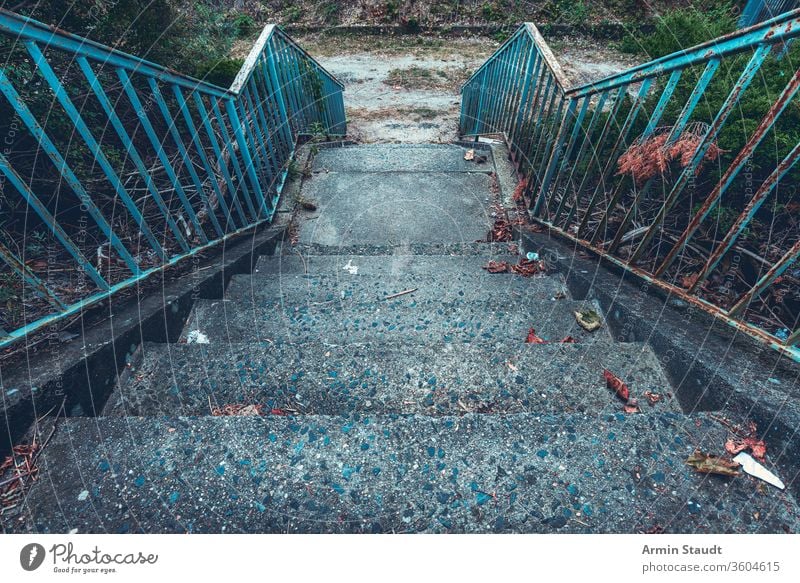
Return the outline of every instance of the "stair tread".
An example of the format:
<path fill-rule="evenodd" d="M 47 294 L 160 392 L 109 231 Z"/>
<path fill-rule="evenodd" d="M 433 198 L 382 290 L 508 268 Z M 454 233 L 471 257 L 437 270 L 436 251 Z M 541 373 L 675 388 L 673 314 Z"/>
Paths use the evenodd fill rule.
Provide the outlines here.
<path fill-rule="evenodd" d="M 316 202 L 317 210 L 313 216 L 305 218 L 299 237 L 301 243 L 333 245 L 367 244 L 456 243 L 472 242 L 484 238 L 492 222 L 488 208 L 493 180 L 487 173 L 459 172 L 391 172 L 375 173 L 353 172 L 320 172 L 303 184 L 303 198 Z"/>
<path fill-rule="evenodd" d="M 745 475 L 732 479 L 695 473 L 684 461 L 696 449 L 720 452 L 728 431 L 705 415 L 686 416 L 674 414 L 608 415 L 599 419 L 576 415 L 519 414 L 504 416 L 423 417 L 369 416 L 357 421 L 336 417 L 72 418 L 65 419 L 40 457 L 41 474 L 26 499 L 22 520 L 7 521 L 6 530 L 43 533 L 135 532 L 645 532 L 657 529 L 670 533 L 797 532 L 800 512 L 792 495 L 769 487 L 761 494 L 756 493 L 759 482 Z"/>
<path fill-rule="evenodd" d="M 317 341 L 300 344 L 277 343 L 247 344 L 146 344 L 103 410 L 105 415 L 202 415 L 210 413 L 210 405 L 256 404 L 267 408 L 294 409 L 304 414 L 355 415 L 367 413 L 450 415 L 476 411 L 485 413 L 552 412 L 577 411 L 597 415 L 621 410 L 622 404 L 608 388 L 602 374 L 606 367 L 625 380 L 645 411 L 681 411 L 676 399 L 670 395 L 670 384 L 648 345 L 603 343 L 534 345 L 520 341 L 491 347 L 474 344 L 433 343 L 423 346 L 393 341 L 382 341 L 333 347 Z M 663 400 L 650 407 L 644 395 L 645 390 L 662 395 Z"/>
<path fill-rule="evenodd" d="M 296 342 L 321 339 L 334 344 L 392 337 L 408 338 L 418 342 L 447 340 L 491 342 L 495 340 L 523 340 L 532 326 L 543 339 L 559 340 L 569 335 L 581 341 L 588 342 L 611 338 L 607 325 L 590 334 L 578 326 L 574 312 L 588 306 L 601 314 L 600 306 L 594 301 L 546 300 L 525 297 L 513 302 L 493 298 L 478 300 L 467 298 L 423 299 L 418 301 L 410 294 L 390 301 L 354 301 L 339 299 L 314 305 L 308 303 L 305 298 L 251 298 L 247 300 L 197 300 L 181 335 L 181 341 L 187 341 L 192 334 L 201 334 L 212 342 L 235 342 L 286 339 Z"/>
<path fill-rule="evenodd" d="M 380 300 L 389 295 L 415 289 L 413 299 L 482 298 L 501 294 L 509 300 L 527 296 L 545 299 L 569 297 L 564 278 L 560 274 L 538 275 L 528 278 L 513 274 L 492 274 L 482 268 L 486 263 L 486 259 L 475 257 L 453 262 L 446 258 L 394 258 L 370 257 L 342 258 L 301 258 L 260 260 L 256 270 L 251 275 L 238 275 L 233 277 L 226 291 L 226 298 L 244 300 L 254 297 L 286 297 L 299 300 L 305 297 L 307 301 L 328 301 L 343 299 L 359 301 L 368 300 Z M 517 263 L 514 257 L 500 257 L 496 259 Z"/>
<path fill-rule="evenodd" d="M 372 144 L 368 146 L 350 146 L 343 148 L 326 148 L 319 151 L 314 158 L 313 172 L 327 171 L 336 172 L 362 172 L 374 174 L 393 171 L 412 172 L 493 172 L 491 150 L 479 152 L 488 159 L 481 164 L 463 159 L 467 149 L 459 145 L 441 144 L 406 145 L 400 144 Z"/>

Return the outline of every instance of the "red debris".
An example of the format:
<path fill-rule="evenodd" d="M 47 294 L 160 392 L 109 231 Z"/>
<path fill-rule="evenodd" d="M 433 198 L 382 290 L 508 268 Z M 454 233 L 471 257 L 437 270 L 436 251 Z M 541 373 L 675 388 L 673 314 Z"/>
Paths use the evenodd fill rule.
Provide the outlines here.
<path fill-rule="evenodd" d="M 578 343 L 579 341 L 573 337 L 571 336 L 567 336 L 561 340 L 560 343 Z"/>
<path fill-rule="evenodd" d="M 618 169 L 617 175 L 629 174 L 638 183 L 665 174 L 669 169 L 669 165 L 674 161 L 684 168 L 688 166 L 708 130 L 708 125 L 703 123 L 696 123 L 688 125 L 678 138 L 671 143 L 666 142 L 673 128 L 669 127 L 658 128 L 657 133 L 651 135 L 644 139 L 637 139 L 617 161 Z M 710 141 L 701 162 L 697 167 L 695 173 L 699 175 L 703 162 L 716 160 L 724 151 L 715 142 Z"/>
<path fill-rule="evenodd" d="M 734 455 L 749 449 L 753 457 L 760 461 L 764 461 L 766 454 L 766 445 L 764 441 L 753 437 L 747 437 L 742 439 L 730 438 L 726 441 L 725 447 L 726 451 L 732 455 Z"/>
<path fill-rule="evenodd" d="M 602 373 L 607 383 L 608 388 L 614 391 L 619 398 L 627 403 L 630 398 L 629 390 L 626 384 L 618 377 L 607 369 Z"/>
<path fill-rule="evenodd" d="M 527 335 L 525 342 L 533 344 L 545 344 L 549 342 L 539 337 L 536 333 L 534 328 L 530 328 Z"/>
<path fill-rule="evenodd" d="M 504 273 L 509 270 L 509 266 L 508 262 L 504 261 L 500 262 L 496 261 L 489 261 L 489 263 L 482 268 L 485 269 L 490 273 Z"/>
<path fill-rule="evenodd" d="M 623 412 L 627 414 L 641 413 L 638 402 L 635 398 L 631 398 L 623 407 Z"/>
<path fill-rule="evenodd" d="M 521 259 L 518 264 L 510 266 L 510 271 L 524 277 L 530 277 L 534 275 L 545 271 L 545 265 L 543 261 Z"/>
<path fill-rule="evenodd" d="M 644 395 L 647 399 L 650 405 L 653 406 L 664 398 L 660 393 L 654 393 L 648 390 L 649 391 L 645 391 Z"/>
<path fill-rule="evenodd" d="M 508 220 L 504 218 L 497 218 L 495 221 L 492 229 L 487 236 L 487 242 L 509 242 L 513 240 L 512 226 Z"/>
<path fill-rule="evenodd" d="M 527 185 L 527 181 L 523 179 L 517 185 L 511 198 L 516 202 L 524 202 L 524 198 L 523 194 Z"/>

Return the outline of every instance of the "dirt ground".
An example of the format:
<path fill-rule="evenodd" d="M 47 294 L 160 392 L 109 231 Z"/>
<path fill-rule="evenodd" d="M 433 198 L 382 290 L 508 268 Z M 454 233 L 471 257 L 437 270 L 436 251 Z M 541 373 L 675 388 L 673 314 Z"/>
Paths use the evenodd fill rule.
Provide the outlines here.
<path fill-rule="evenodd" d="M 499 45 L 497 41 L 484 37 L 442 39 L 422 36 L 392 37 L 349 37 L 310 35 L 295 39 L 329 71 L 345 84 L 345 100 L 350 138 L 359 142 L 446 143 L 456 140 L 460 105 L 460 87 Z M 585 38 L 558 38 L 548 40 L 568 78 L 577 85 L 605 77 L 636 64 L 636 59 L 613 50 L 601 42 Z M 243 56 L 252 45 L 242 40 L 234 50 L 235 56 Z"/>

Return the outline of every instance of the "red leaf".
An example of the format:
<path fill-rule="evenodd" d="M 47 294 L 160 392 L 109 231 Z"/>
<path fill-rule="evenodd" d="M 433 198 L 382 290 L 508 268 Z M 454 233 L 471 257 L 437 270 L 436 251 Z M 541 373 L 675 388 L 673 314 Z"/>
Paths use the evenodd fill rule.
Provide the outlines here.
<path fill-rule="evenodd" d="M 607 383 L 608 388 L 614 391 L 621 400 L 628 402 L 630 395 L 627 385 L 618 377 L 608 370 L 604 370 L 603 375 Z"/>
<path fill-rule="evenodd" d="M 526 343 L 541 344 L 545 344 L 549 342 L 539 337 L 536 333 L 534 328 L 530 328 L 527 336 L 525 341 Z"/>
<path fill-rule="evenodd" d="M 578 340 L 571 336 L 566 336 L 565 338 L 560 341 L 560 343 L 578 343 Z"/>
<path fill-rule="evenodd" d="M 627 404 L 623 405 L 623 412 L 627 414 L 639 413 L 641 412 L 636 399 L 630 399 Z"/>
<path fill-rule="evenodd" d="M 287 410 L 279 408 L 273 408 L 270 410 L 270 414 L 274 415 L 283 416 L 287 416 L 290 414 Z"/>
<path fill-rule="evenodd" d="M 544 271 L 544 263 L 540 261 L 521 259 L 517 265 L 511 265 L 508 269 L 512 272 L 526 277 L 530 277 L 540 272 Z"/>
<path fill-rule="evenodd" d="M 485 269 L 490 273 L 500 273 L 507 272 L 509 268 L 509 264 L 504 261 L 500 262 L 494 261 L 490 261 L 487 265 L 483 266 L 483 269 Z"/>
<path fill-rule="evenodd" d="M 765 442 L 754 437 L 746 437 L 742 439 L 729 438 L 726 442 L 725 447 L 726 451 L 732 455 L 738 454 L 739 452 L 750 449 L 753 457 L 760 461 L 764 461 L 766 453 L 766 446 Z"/>

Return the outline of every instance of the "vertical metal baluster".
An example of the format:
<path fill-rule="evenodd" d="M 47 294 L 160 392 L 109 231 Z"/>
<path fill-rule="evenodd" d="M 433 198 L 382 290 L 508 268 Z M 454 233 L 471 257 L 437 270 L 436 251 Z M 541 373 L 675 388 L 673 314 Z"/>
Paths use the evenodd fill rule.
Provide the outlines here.
<path fill-rule="evenodd" d="M 192 96 L 201 118 L 205 130 L 208 137 L 224 178 L 227 184 L 232 204 L 236 210 L 241 222 L 241 226 L 244 227 L 250 223 L 244 212 L 239 200 L 239 190 L 248 188 L 237 175 L 238 181 L 237 185 L 241 188 L 234 187 L 233 179 L 224 158 L 222 150 L 213 128 L 209 114 L 206 108 L 201 95 L 197 92 L 193 92 Z"/>
<path fill-rule="evenodd" d="M 154 98 L 168 128 L 168 130 L 179 151 L 184 165 L 187 169 L 198 193 L 204 205 L 207 210 L 207 214 L 219 238 L 225 235 L 221 227 L 208 199 L 205 192 L 203 184 L 196 172 L 192 161 L 188 154 L 187 150 L 161 92 L 155 80 L 149 77 L 147 80 L 152 92 Z"/>
<path fill-rule="evenodd" d="M 147 109 L 142 104 L 127 72 L 121 68 L 117 68 L 116 72 L 123 85 L 123 89 L 137 114 L 146 134 L 179 198 L 183 207 L 195 229 L 196 235 L 203 244 L 208 242 L 206 235 L 187 196 L 167 155 L 149 119 Z"/>
<path fill-rule="evenodd" d="M 229 232 L 229 225 L 236 229 L 237 225 L 231 214 L 230 209 L 223 194 L 221 186 L 215 172 L 212 168 L 206 155 L 205 148 L 201 140 L 187 103 L 180 89 L 177 85 L 172 85 L 172 90 L 194 145 L 205 171 L 208 175 L 219 203 L 226 217 L 227 222 L 224 231 Z M 232 191 L 233 185 L 229 179 L 226 186 Z M 244 224 L 244 219 L 241 215 L 242 227 Z"/>

